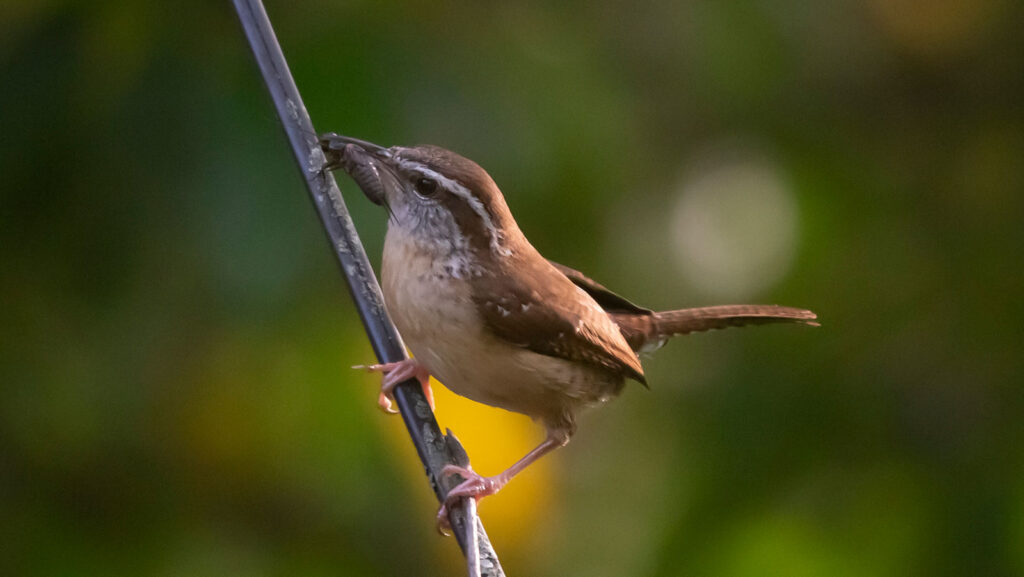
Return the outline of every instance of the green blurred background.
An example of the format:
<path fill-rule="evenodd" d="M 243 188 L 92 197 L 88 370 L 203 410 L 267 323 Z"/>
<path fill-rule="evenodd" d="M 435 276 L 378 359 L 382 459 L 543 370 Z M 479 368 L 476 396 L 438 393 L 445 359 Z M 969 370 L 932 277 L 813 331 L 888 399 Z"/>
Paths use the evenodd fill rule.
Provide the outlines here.
<path fill-rule="evenodd" d="M 438 143 L 479 161 L 497 180 L 526 234 L 542 252 L 653 308 L 746 301 L 813 307 L 823 328 L 773 327 L 679 338 L 645 363 L 652 391 L 632 386 L 613 404 L 583 416 L 576 440 L 480 507 L 509 575 L 785 576 L 1024 575 L 1024 261 L 1024 4 L 1010 0 L 954 0 L 597 2 L 319 1 L 269 2 L 269 11 L 316 127 L 389 144 Z M 372 357 L 228 2 L 6 0 L 0 10 L 0 573 L 11 575 L 459 575 L 463 570 L 455 542 L 433 535 L 433 499 L 399 423 L 375 410 L 376 379 L 348 369 Z M 495 473 L 543 437 L 529 420 L 441 395 L 438 418 L 463 439 L 480 471 Z M 384 214 L 340 180 L 372 260 L 379 262 Z"/>

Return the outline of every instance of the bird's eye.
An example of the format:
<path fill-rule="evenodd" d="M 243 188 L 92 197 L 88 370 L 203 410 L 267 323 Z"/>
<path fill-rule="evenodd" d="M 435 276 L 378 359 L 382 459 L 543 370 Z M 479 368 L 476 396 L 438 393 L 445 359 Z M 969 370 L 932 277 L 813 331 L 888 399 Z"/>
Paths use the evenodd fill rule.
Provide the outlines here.
<path fill-rule="evenodd" d="M 425 197 L 431 197 L 436 193 L 438 188 L 437 181 L 427 178 L 419 178 L 415 183 L 415 190 L 418 195 Z"/>

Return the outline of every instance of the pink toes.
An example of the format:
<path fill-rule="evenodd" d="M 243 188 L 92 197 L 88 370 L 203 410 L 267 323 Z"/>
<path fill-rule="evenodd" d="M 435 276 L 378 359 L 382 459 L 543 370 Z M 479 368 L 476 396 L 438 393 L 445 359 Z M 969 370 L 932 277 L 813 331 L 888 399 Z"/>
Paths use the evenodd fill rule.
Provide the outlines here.
<path fill-rule="evenodd" d="M 460 499 L 471 497 L 478 501 L 483 498 L 497 493 L 508 481 L 501 475 L 490 477 L 484 477 L 468 468 L 452 465 L 446 465 L 442 470 L 442 476 L 447 477 L 457 474 L 465 479 L 464 481 L 450 490 L 447 494 L 444 501 L 438 511 L 436 519 L 438 529 L 441 534 L 447 535 L 451 528 L 448 518 L 448 509 Z"/>
<path fill-rule="evenodd" d="M 378 406 L 391 415 L 399 412 L 393 408 L 394 401 L 393 390 L 400 383 L 415 377 L 421 384 L 425 396 L 432 410 L 435 408 L 433 393 L 429 383 L 429 372 L 414 359 L 406 359 L 401 361 L 391 363 L 368 365 L 358 365 L 351 368 L 366 370 L 370 372 L 379 372 L 383 374 L 381 390 L 378 400 Z"/>
<path fill-rule="evenodd" d="M 429 374 L 428 377 L 420 380 L 423 392 L 426 399 L 430 407 L 431 411 L 435 411 L 435 404 L 434 395 L 431 387 L 429 383 Z"/>

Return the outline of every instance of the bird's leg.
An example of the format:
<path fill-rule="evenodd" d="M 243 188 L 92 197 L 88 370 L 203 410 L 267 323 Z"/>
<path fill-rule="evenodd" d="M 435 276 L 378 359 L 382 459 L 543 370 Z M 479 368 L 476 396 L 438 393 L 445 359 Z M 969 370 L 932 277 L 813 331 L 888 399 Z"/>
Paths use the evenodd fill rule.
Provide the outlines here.
<path fill-rule="evenodd" d="M 473 497 L 478 501 L 484 497 L 495 494 L 516 475 L 528 466 L 546 454 L 567 444 L 569 440 L 569 435 L 562 431 L 548 431 L 547 439 L 510 467 L 500 474 L 489 477 L 481 476 L 470 468 L 450 464 L 445 466 L 440 473 L 445 477 L 457 474 L 465 479 L 462 483 L 451 489 L 447 494 L 437 514 L 437 522 L 439 530 L 444 534 L 446 529 L 450 529 L 448 518 L 448 509 L 462 497 Z"/>
<path fill-rule="evenodd" d="M 419 363 L 413 358 L 391 363 L 370 365 L 368 366 L 358 365 L 351 368 L 358 369 L 364 369 L 370 372 L 379 372 L 383 374 L 381 389 L 378 404 L 381 409 L 388 413 L 393 414 L 399 412 L 391 407 L 394 401 L 393 390 L 397 385 L 411 378 L 416 378 L 420 383 L 432 411 L 435 407 L 433 394 L 429 382 L 430 374 L 426 367 Z"/>

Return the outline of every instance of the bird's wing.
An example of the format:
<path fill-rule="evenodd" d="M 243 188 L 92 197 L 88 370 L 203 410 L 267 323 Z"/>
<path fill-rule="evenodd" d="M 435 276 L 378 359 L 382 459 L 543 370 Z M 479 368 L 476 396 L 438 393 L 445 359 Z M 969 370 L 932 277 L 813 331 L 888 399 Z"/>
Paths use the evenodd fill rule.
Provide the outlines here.
<path fill-rule="evenodd" d="M 653 311 L 635 304 L 593 280 L 577 270 L 550 260 L 548 262 L 577 286 L 587 292 L 605 311 L 619 313 L 630 313 L 644 315 L 652 315 Z"/>
<path fill-rule="evenodd" d="M 473 298 L 488 329 L 500 338 L 540 354 L 581 362 L 606 369 L 616 374 L 646 383 L 639 360 L 608 315 L 585 290 L 575 285 L 555 267 L 543 260 L 538 260 L 533 264 L 522 262 L 515 264 L 517 274 L 499 274 L 477 279 Z"/>

